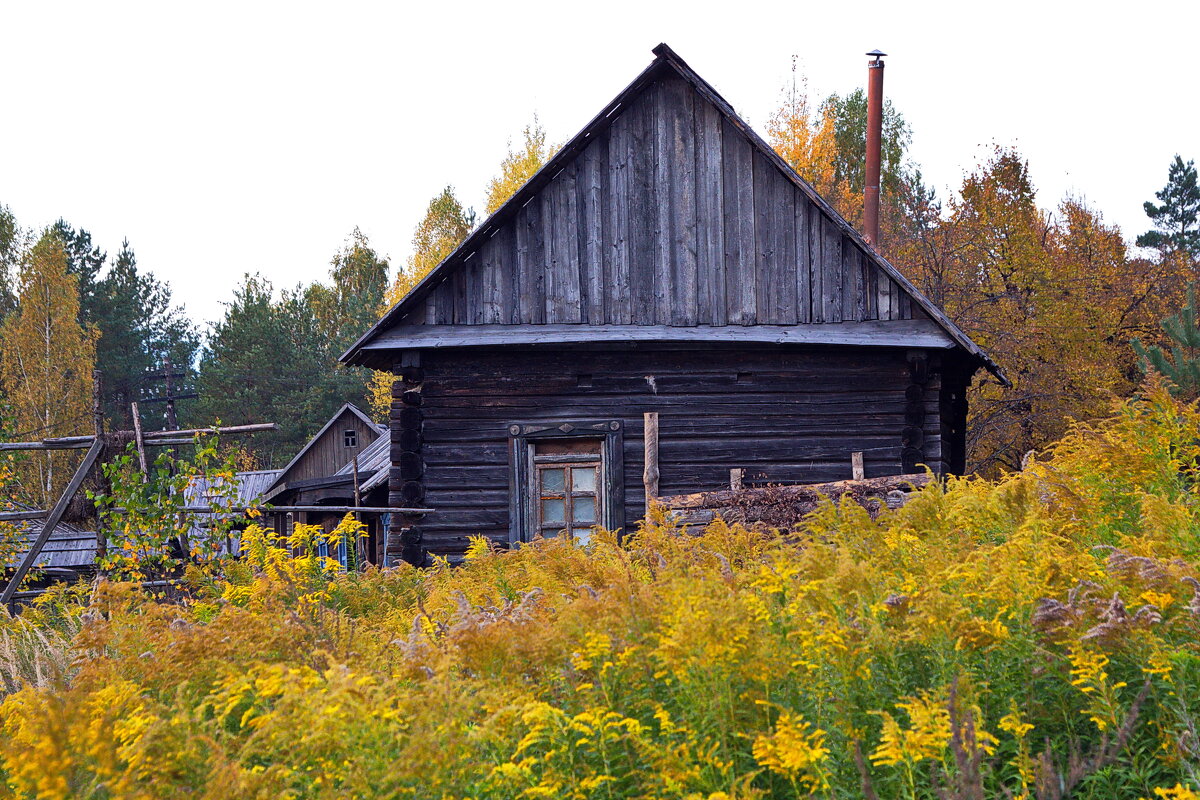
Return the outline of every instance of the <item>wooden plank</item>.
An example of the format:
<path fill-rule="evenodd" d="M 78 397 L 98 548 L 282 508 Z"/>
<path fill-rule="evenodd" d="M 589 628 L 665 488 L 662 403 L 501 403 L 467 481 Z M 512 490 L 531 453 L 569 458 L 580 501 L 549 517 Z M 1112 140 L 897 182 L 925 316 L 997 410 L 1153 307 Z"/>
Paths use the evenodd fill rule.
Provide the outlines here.
<path fill-rule="evenodd" d="M 605 213 L 606 225 L 604 231 L 607 268 L 605 324 L 632 324 L 632 301 L 629 264 L 629 221 L 631 169 L 630 116 L 626 113 L 618 117 L 609 129 L 608 152 L 608 181 Z"/>
<path fill-rule="evenodd" d="M 520 321 L 524 324 L 545 324 L 545 246 L 542 219 L 542 198 L 536 195 L 517 216 L 517 252 L 521 283 L 520 305 L 521 313 Z"/>
<path fill-rule="evenodd" d="M 726 317 L 729 324 L 750 326 L 757 322 L 757 294 L 755 264 L 753 166 L 751 145 L 730 126 L 729 120 L 723 120 L 722 128 L 725 240 Z"/>
<path fill-rule="evenodd" d="M 824 323 L 842 322 L 842 261 L 841 257 L 842 231 L 830 218 L 823 218 L 822 223 L 822 301 Z"/>
<path fill-rule="evenodd" d="M 843 301 L 843 320 L 850 321 L 860 321 L 865 319 L 864 296 L 864 286 L 862 270 L 862 253 L 849 239 L 843 238 L 842 247 Z"/>
<path fill-rule="evenodd" d="M 810 257 L 809 262 L 810 303 L 811 308 L 810 315 L 811 322 L 815 324 L 825 322 L 823 253 L 824 247 L 824 215 L 819 207 L 810 203 L 807 208 L 809 220 L 808 232 Z"/>
<path fill-rule="evenodd" d="M 654 157 L 653 204 L 654 213 L 653 282 L 654 321 L 661 325 L 671 325 L 672 313 L 672 271 L 673 249 L 672 223 L 673 217 L 672 206 L 675 201 L 672 190 L 672 174 L 673 160 L 670 124 L 666 107 L 666 87 L 660 82 L 656 82 L 648 91 L 646 97 L 651 104 L 650 129 L 653 135 Z"/>
<path fill-rule="evenodd" d="M 872 321 L 823 324 L 817 323 L 792 326 L 753 325 L 699 326 L 689 328 L 653 325 L 630 326 L 626 325 L 581 326 L 568 324 L 540 325 L 535 328 L 515 325 L 445 326 L 424 326 L 386 331 L 369 345 L 368 349 L 388 350 L 421 347 L 493 346 L 511 344 L 578 344 L 640 341 L 713 343 L 747 342 L 824 345 L 864 345 L 885 347 L 950 348 L 954 341 L 931 320 Z"/>
<path fill-rule="evenodd" d="M 780 324 L 794 324 L 799 322 L 797 277 L 795 213 L 797 197 L 794 188 L 773 170 L 771 175 L 772 189 L 772 247 L 774 262 L 772 270 L 776 284 L 776 313 Z"/>
<path fill-rule="evenodd" d="M 642 96 L 626 113 L 630 123 L 628 143 L 630 150 L 629 160 L 630 170 L 627 200 L 629 279 L 631 291 L 632 323 L 636 325 L 654 325 L 657 320 L 657 308 L 655 299 L 656 279 L 656 264 L 659 259 L 657 230 L 659 226 L 655 190 L 655 140 L 651 102 L 652 94 Z"/>
<path fill-rule="evenodd" d="M 670 308 L 669 323 L 673 325 L 692 326 L 699 324 L 699 304 L 696 157 L 694 91 L 682 80 L 671 80 L 664 85 L 664 100 L 665 124 L 669 148 L 664 159 L 669 163 L 670 177 L 671 214 L 669 234 L 672 240 L 670 268 L 669 295 Z"/>
<path fill-rule="evenodd" d="M 568 164 L 542 193 L 547 211 L 544 218 L 546 249 L 546 304 L 545 321 L 549 324 L 582 322 L 579 252 L 578 211 L 575 182 L 576 167 L 573 162 Z"/>
<path fill-rule="evenodd" d="M 891 288 L 894 284 L 887 275 L 883 274 L 876 267 L 875 274 L 877 288 L 876 297 L 876 318 L 880 320 L 888 320 L 892 319 L 890 314 L 891 298 Z"/>
<path fill-rule="evenodd" d="M 0 604 L 8 607 L 21 583 L 37 560 L 83 483 L 104 448 L 103 441 L 95 438 L 69 483 L 44 520 L 41 530 L 19 563 L 0 596 Z"/>
<path fill-rule="evenodd" d="M 695 104 L 696 143 L 697 225 L 698 320 L 719 326 L 726 324 L 725 273 L 721 122 L 720 112 L 709 102 L 697 100 Z"/>
<path fill-rule="evenodd" d="M 587 299 L 585 310 L 586 321 L 597 326 L 606 323 L 606 294 L 610 288 L 606 278 L 605 250 L 604 246 L 605 198 L 608 146 L 607 137 L 600 137 L 584 150 L 580 158 L 580 174 L 576 184 L 579 194 L 580 226 L 583 236 L 581 259 L 584 277 L 582 283 Z"/>
<path fill-rule="evenodd" d="M 794 211 L 794 245 L 795 273 L 797 304 L 797 323 L 806 324 L 812 322 L 812 291 L 811 258 L 809 235 L 811 220 L 810 203 L 804 197 L 793 191 Z"/>

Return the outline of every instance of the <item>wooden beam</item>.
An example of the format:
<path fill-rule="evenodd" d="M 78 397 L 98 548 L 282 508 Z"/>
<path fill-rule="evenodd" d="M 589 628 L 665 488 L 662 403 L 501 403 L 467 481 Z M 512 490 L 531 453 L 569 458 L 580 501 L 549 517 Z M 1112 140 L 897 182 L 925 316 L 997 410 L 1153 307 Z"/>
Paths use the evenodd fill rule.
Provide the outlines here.
<path fill-rule="evenodd" d="M 852 479 L 856 481 L 864 480 L 865 476 L 863 457 L 863 452 L 853 452 L 851 455 Z"/>
<path fill-rule="evenodd" d="M 249 433 L 276 430 L 278 426 L 274 423 L 262 423 L 223 427 L 215 427 L 174 431 L 168 430 L 144 432 L 143 437 L 147 445 L 154 446 L 169 444 L 191 444 L 190 439 L 180 438 L 209 433 L 232 434 Z M 96 437 L 92 435 L 52 438 L 32 442 L 0 442 L 0 451 L 84 449 L 89 448 Z"/>
<path fill-rule="evenodd" d="M 421 515 L 432 513 L 435 509 L 423 508 L 342 506 L 322 505 L 280 506 L 270 505 L 257 507 L 244 507 L 240 506 L 225 508 L 206 506 L 186 506 L 182 510 L 189 513 L 217 513 L 222 512 L 241 513 L 253 508 L 264 513 L 277 512 L 293 513 L 326 512 L 345 514 L 346 513 L 381 514 L 387 513 Z M 126 509 L 118 506 L 110 510 L 116 513 L 123 513 Z"/>
<path fill-rule="evenodd" d="M 0 512 L 0 522 L 7 521 L 15 521 L 41 519 L 47 516 L 48 512 L 45 510 L 26 510 L 28 511 L 6 512 Z"/>
<path fill-rule="evenodd" d="M 17 567 L 0 597 L 0 604 L 8 606 L 19 586 L 36 560 L 65 513 L 71 501 L 82 485 L 83 481 L 103 450 L 102 440 L 93 438 L 94 440 L 68 485 L 46 518 L 40 533 Z"/>
<path fill-rule="evenodd" d="M 50 450 L 83 449 L 90 447 L 94 437 L 79 437 L 79 441 L 49 440 L 34 442 L 6 442 L 0 443 L 0 451 L 15 451 L 36 450 L 41 451 Z"/>
<path fill-rule="evenodd" d="M 274 423 L 261 423 L 232 426 L 226 426 L 178 430 L 163 430 L 146 432 L 143 437 L 147 440 L 166 438 L 177 438 L 194 436 L 200 434 L 234 434 L 270 431 L 276 430 L 278 426 Z"/>
<path fill-rule="evenodd" d="M 140 416 L 137 402 L 132 402 L 131 405 L 135 435 L 136 448 L 138 454 L 140 467 L 144 477 L 148 472 L 148 468 L 145 450 L 145 443 L 141 427 Z"/>

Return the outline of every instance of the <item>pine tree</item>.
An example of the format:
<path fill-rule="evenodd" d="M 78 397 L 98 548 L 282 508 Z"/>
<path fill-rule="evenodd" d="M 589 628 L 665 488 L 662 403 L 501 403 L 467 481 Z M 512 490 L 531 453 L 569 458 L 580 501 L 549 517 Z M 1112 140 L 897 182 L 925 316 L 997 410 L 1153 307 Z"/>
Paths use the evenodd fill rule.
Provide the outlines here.
<path fill-rule="evenodd" d="M 90 404 L 92 369 L 95 362 L 95 331 L 79 324 L 79 277 L 70 273 L 67 253 L 58 234 L 47 230 L 21 263 L 19 282 L 19 307 L 0 327 L 0 383 L 14 415 L 19 436 L 48 437 L 78 434 L 90 428 Z M 49 451 L 28 460 L 20 478 L 28 499 L 36 503 L 51 503 L 69 478 L 68 453 Z"/>
<path fill-rule="evenodd" d="M 103 404 L 105 415 L 114 427 L 129 430 L 132 426 L 131 403 L 150 393 L 157 394 L 161 387 L 145 377 L 167 360 L 177 369 L 190 370 L 200 342 L 193 325 L 180 308 L 172 306 L 169 286 L 148 273 L 139 272 L 134 252 L 126 239 L 108 271 L 95 284 L 94 321 L 100 336 L 97 346 L 97 365 L 103 376 Z"/>
<path fill-rule="evenodd" d="M 1153 229 L 1137 237 L 1137 246 L 1157 249 L 1165 254 L 1173 252 L 1184 253 L 1193 264 L 1200 262 L 1200 186 L 1194 161 L 1190 160 L 1186 162 L 1177 154 L 1168 171 L 1168 183 L 1156 196 L 1161 205 L 1148 201 L 1144 203 L 1144 210 L 1154 225 Z"/>
<path fill-rule="evenodd" d="M 1161 324 L 1162 329 L 1171 344 L 1169 352 L 1156 345 L 1147 346 L 1137 339 L 1131 341 L 1144 373 L 1157 372 L 1170 382 L 1172 395 L 1191 401 L 1200 397 L 1200 332 L 1195 285 L 1189 285 L 1186 303 L 1179 312 L 1163 320 Z"/>
<path fill-rule="evenodd" d="M 86 326 L 94 324 L 102 312 L 103 299 L 99 291 L 99 275 L 107 261 L 107 254 L 92 242 L 91 234 L 82 228 L 75 229 L 61 217 L 50 229 L 61 241 L 67 258 L 68 272 L 77 276 L 80 314 L 80 323 Z"/>

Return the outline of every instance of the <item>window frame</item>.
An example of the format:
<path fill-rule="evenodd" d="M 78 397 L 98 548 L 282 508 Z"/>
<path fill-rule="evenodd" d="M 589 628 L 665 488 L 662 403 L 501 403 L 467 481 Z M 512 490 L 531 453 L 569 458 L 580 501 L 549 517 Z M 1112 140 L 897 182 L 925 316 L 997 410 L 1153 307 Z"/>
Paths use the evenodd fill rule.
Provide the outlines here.
<path fill-rule="evenodd" d="M 357 429 L 343 429 L 343 448 L 358 448 L 358 433 Z"/>
<path fill-rule="evenodd" d="M 600 420 L 593 419 L 581 421 L 574 420 L 537 423 L 509 423 L 506 427 L 509 438 L 510 473 L 509 496 L 509 545 L 513 546 L 530 541 L 539 531 L 537 525 L 539 518 L 536 503 L 540 498 L 536 482 L 537 472 L 534 462 L 534 445 L 545 441 L 584 438 L 601 440 L 599 465 L 600 475 L 596 489 L 603 499 L 599 504 L 599 517 L 596 524 L 610 530 L 623 530 L 625 523 L 623 441 L 623 422 L 614 419 Z"/>

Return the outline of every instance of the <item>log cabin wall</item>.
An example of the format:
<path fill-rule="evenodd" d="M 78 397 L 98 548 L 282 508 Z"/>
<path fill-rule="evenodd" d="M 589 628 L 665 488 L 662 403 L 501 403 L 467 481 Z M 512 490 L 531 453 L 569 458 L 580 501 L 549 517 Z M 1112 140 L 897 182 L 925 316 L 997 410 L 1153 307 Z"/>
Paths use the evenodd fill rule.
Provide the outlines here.
<path fill-rule="evenodd" d="M 877 348 L 759 348 L 710 348 L 703 350 L 638 349 L 621 352 L 569 349 L 424 351 L 422 361 L 420 448 L 422 502 L 437 511 L 422 520 L 394 523 L 419 525 L 420 543 L 429 553 L 454 558 L 465 550 L 469 535 L 482 534 L 507 543 L 510 523 L 510 424 L 558 421 L 619 420 L 623 428 L 623 476 L 626 522 L 631 527 L 644 512 L 642 423 L 644 411 L 660 412 L 660 495 L 670 495 L 729 487 L 730 468 L 744 468 L 748 483 L 808 483 L 850 478 L 850 452 L 863 451 L 867 477 L 901 474 L 914 458 L 940 473 L 948 469 L 942 435 L 958 423 L 942 419 L 949 409 L 942 390 L 942 373 L 953 356 L 943 351 L 919 352 Z M 411 452 L 411 437 L 402 447 L 400 437 L 412 429 L 413 405 L 393 405 L 393 451 Z M 411 469 L 402 479 L 394 459 L 392 486 L 411 481 Z M 914 371 L 914 358 L 925 363 Z"/>

